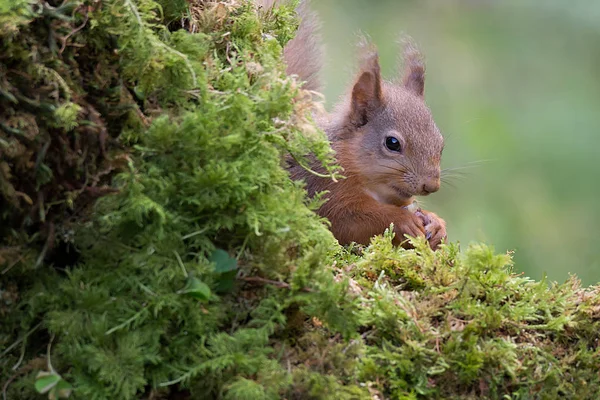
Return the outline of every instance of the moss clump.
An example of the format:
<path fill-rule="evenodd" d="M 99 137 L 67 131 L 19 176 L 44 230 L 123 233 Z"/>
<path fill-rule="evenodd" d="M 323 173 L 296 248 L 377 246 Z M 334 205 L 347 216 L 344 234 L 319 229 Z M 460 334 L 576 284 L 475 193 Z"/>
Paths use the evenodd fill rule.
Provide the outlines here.
<path fill-rule="evenodd" d="M 496 255 L 488 246 L 474 245 L 461 255 L 456 245 L 446 246 L 436 253 L 431 252 L 425 242 L 418 242 L 415 252 L 391 248 L 390 239 L 380 238 L 374 240 L 351 275 L 361 275 L 366 268 L 381 272 L 377 280 L 360 278 L 363 328 L 370 327 L 363 335 L 366 355 L 359 369 L 359 376 L 366 381 L 384 383 L 377 386 L 380 391 L 391 398 L 502 398 L 507 395 L 513 398 L 594 398 L 599 394 L 598 377 L 593 371 L 600 365 L 596 344 L 597 334 L 592 332 L 598 327 L 598 314 L 594 315 L 599 300 L 597 288 L 583 289 L 575 278 L 561 285 L 536 282 L 514 273 L 509 255 Z M 390 263 L 403 273 L 404 277 L 389 276 Z M 419 277 L 421 287 L 413 290 L 415 277 Z"/>
<path fill-rule="evenodd" d="M 315 155 L 332 175 L 336 171 L 327 142 L 310 121 L 311 96 L 285 74 L 280 52 L 296 27 L 292 4 L 260 18 L 252 4 L 243 2 L 167 1 L 134 0 L 45 2 L 0 0 L 1 43 L 0 62 L 0 199 L 1 203 L 0 254 L 0 373 L 5 398 L 146 399 L 223 398 L 227 399 L 518 398 L 597 398 L 599 355 L 597 348 L 600 302 L 597 288 L 581 289 L 575 278 L 562 285 L 534 282 L 513 273 L 510 258 L 477 244 L 462 253 L 455 244 L 432 253 L 424 242 L 415 242 L 415 251 L 393 248 L 389 234 L 375 239 L 368 248 L 339 248 L 323 222 L 311 210 L 316 204 L 306 199 L 302 184 L 292 182 L 283 167 L 286 156 Z"/>

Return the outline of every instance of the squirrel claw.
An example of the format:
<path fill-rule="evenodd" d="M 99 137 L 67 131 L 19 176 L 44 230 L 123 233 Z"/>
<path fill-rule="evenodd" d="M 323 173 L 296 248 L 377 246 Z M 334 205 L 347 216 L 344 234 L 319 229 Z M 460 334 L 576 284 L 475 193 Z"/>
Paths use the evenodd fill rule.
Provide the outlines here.
<path fill-rule="evenodd" d="M 430 240 L 432 236 L 432 232 L 427 232 L 426 237 L 426 239 L 429 241 Z"/>

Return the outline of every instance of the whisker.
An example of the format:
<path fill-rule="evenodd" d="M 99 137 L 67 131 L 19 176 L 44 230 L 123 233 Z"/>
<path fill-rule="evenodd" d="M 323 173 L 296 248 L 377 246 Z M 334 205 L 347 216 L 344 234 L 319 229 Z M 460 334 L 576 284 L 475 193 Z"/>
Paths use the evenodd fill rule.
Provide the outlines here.
<path fill-rule="evenodd" d="M 485 159 L 483 160 L 479 160 L 468 162 L 464 165 L 455 167 L 445 168 L 441 170 L 445 171 L 449 171 L 467 169 L 473 168 L 490 162 L 495 161 L 496 160 L 490 159 Z"/>
<path fill-rule="evenodd" d="M 387 168 L 391 170 L 396 171 L 402 173 L 406 173 L 406 170 L 404 169 L 394 168 L 386 165 L 380 164 L 378 164 L 380 167 Z"/>
<path fill-rule="evenodd" d="M 470 162 L 465 165 L 461 166 L 445 168 L 441 169 L 440 174 L 443 177 L 461 178 L 465 178 L 467 174 L 466 170 L 470 170 L 476 167 L 478 167 L 485 163 L 489 162 L 494 160 L 479 160 Z"/>
<path fill-rule="evenodd" d="M 404 164 L 398 160 L 394 158 L 392 160 L 398 164 L 403 168 L 407 168 L 409 166 L 405 164 Z"/>
<path fill-rule="evenodd" d="M 468 178 L 466 177 L 470 175 L 466 173 L 462 173 L 450 172 L 450 173 L 442 171 L 441 176 L 441 178 L 463 179 Z"/>
<path fill-rule="evenodd" d="M 405 169 L 405 173 L 410 173 L 416 176 L 418 176 L 418 175 L 415 171 L 413 166 L 409 164 L 404 164 L 399 161 L 400 160 L 394 159 L 392 159 L 396 162 L 404 169 Z"/>
<path fill-rule="evenodd" d="M 442 179 L 441 181 L 444 186 L 449 186 L 454 189 L 457 189 L 457 185 L 452 182 Z"/>
<path fill-rule="evenodd" d="M 472 177 L 473 176 L 469 174 L 459 173 L 451 173 L 449 174 L 441 174 L 441 178 L 439 179 L 449 181 L 447 180 L 458 181 L 464 181 L 467 179 Z"/>
<path fill-rule="evenodd" d="M 480 160 L 476 160 L 468 162 L 466 163 L 469 164 L 482 164 L 492 162 L 498 161 L 495 159 L 482 159 Z"/>
<path fill-rule="evenodd" d="M 470 169 L 477 167 L 477 165 L 473 165 L 471 166 L 465 166 L 455 167 L 445 168 L 440 171 L 442 172 L 449 172 L 465 170 Z"/>

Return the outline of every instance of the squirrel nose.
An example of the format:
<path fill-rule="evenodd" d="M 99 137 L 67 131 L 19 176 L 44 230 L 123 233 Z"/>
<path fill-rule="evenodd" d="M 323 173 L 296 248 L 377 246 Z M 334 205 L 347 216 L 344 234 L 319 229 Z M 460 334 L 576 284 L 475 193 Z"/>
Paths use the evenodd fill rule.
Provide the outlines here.
<path fill-rule="evenodd" d="M 423 195 L 427 195 L 435 192 L 439 190 L 440 186 L 440 180 L 438 179 L 432 179 L 425 182 L 422 186 L 422 191 Z"/>

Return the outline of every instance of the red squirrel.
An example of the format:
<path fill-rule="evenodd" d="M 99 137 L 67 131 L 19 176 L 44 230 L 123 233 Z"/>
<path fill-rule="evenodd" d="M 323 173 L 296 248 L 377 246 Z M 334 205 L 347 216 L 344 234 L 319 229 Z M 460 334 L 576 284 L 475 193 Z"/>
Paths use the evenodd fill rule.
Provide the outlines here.
<path fill-rule="evenodd" d="M 434 250 L 446 237 L 446 222 L 432 212 L 423 210 L 411 211 L 409 207 L 414 201 L 414 196 L 425 196 L 440 190 L 440 165 L 444 140 L 424 100 L 425 67 L 420 53 L 413 44 L 406 45 L 404 55 L 405 70 L 399 81 L 382 80 L 378 54 L 374 46 L 365 42 L 360 45 L 360 67 L 351 87 L 330 115 L 317 118 L 318 126 L 325 131 L 346 178 L 336 182 L 310 173 L 300 165 L 291 165 L 289 169 L 292 179 L 305 181 L 309 196 L 327 190 L 326 200 L 317 213 L 330 221 L 332 233 L 341 244 L 358 243 L 367 245 L 372 237 L 383 233 L 393 222 L 395 235 L 394 244 L 408 246 L 405 235 L 426 237 Z M 288 74 L 295 74 L 306 82 L 304 88 L 319 91 L 320 45 L 316 30 L 318 23 L 315 14 L 310 11 L 306 1 L 302 1 L 298 9 L 301 23 L 296 37 L 288 43 L 284 51 Z M 262 0 L 263 6 L 272 7 L 276 0 Z"/>

